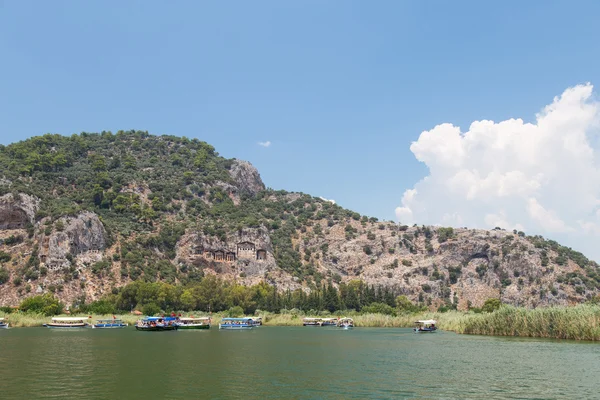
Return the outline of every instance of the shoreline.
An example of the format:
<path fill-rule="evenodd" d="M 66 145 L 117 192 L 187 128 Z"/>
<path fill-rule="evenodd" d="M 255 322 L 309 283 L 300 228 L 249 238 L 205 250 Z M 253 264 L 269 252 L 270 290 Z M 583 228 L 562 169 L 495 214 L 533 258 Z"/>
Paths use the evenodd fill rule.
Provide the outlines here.
<path fill-rule="evenodd" d="M 381 314 L 363 314 L 357 313 L 321 315 L 320 318 L 347 316 L 353 318 L 357 328 L 364 327 L 410 328 L 420 319 L 436 319 L 440 330 L 454 332 L 460 334 L 471 334 L 493 336 L 530 337 L 573 340 L 600 341 L 600 306 L 584 304 L 570 307 L 555 307 L 528 309 L 505 306 L 491 313 L 480 313 L 453 311 L 443 313 L 427 312 L 394 316 Z M 4 315 L 11 328 L 32 327 L 39 327 L 50 321 L 52 317 L 39 314 L 13 313 Z M 262 317 L 264 326 L 302 326 L 302 318 L 312 316 L 299 313 L 276 314 L 272 313 L 259 313 L 254 317 Z M 144 316 L 128 314 L 115 314 L 116 318 L 132 325 Z M 90 324 L 98 319 L 111 319 L 113 315 L 75 314 L 70 316 L 86 316 Z M 214 313 L 212 317 L 212 325 L 216 326 L 227 313 Z M 181 316 L 207 316 L 206 312 L 182 312 Z"/>

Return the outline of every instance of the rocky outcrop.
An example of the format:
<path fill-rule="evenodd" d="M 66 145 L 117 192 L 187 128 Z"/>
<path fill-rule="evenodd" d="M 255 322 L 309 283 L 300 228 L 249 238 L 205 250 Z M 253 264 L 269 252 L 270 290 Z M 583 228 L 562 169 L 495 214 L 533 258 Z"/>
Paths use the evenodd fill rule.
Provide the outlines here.
<path fill-rule="evenodd" d="M 10 193 L 0 197 L 0 230 L 11 229 L 24 229 L 28 225 L 34 223 L 35 215 L 39 207 L 40 200 L 36 197 L 21 193 L 16 196 Z"/>
<path fill-rule="evenodd" d="M 290 276 L 285 276 L 277 266 L 273 253 L 273 248 L 268 231 L 264 226 L 260 228 L 247 228 L 237 231 L 228 233 L 226 237 L 222 239 L 199 232 L 195 232 L 184 235 L 178 243 L 178 261 L 182 263 L 191 264 L 204 268 L 206 273 L 217 273 L 229 278 L 233 278 L 246 284 L 258 283 L 262 280 L 273 281 L 270 283 L 285 283 L 285 287 L 299 287 L 295 284 Z"/>
<path fill-rule="evenodd" d="M 40 261 L 44 263 L 51 269 L 59 269 L 70 266 L 72 257 L 91 251 L 94 252 L 102 251 L 106 246 L 106 232 L 101 222 L 96 214 L 91 212 L 83 212 L 74 217 L 64 217 L 60 219 L 54 224 L 55 228 L 50 235 L 43 235 L 39 253 Z"/>
<path fill-rule="evenodd" d="M 263 190 L 265 190 L 265 186 L 257 169 L 250 163 L 246 161 L 236 159 L 234 160 L 229 172 L 236 185 L 239 189 L 241 193 L 245 193 L 254 195 Z"/>

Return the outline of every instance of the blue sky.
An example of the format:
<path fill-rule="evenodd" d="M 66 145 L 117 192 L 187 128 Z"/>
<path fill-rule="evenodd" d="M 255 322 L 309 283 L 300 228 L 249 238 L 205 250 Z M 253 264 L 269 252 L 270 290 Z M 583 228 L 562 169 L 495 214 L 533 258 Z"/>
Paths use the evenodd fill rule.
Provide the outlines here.
<path fill-rule="evenodd" d="M 5 144 L 48 132 L 65 134 L 130 129 L 199 138 L 213 144 L 223 156 L 249 160 L 258 167 L 267 186 L 336 199 L 339 205 L 382 219 L 395 219 L 395 210 L 405 192 L 428 174 L 428 168 L 417 160 L 409 147 L 422 133 L 445 121 L 467 129 L 472 121 L 486 119 L 498 121 L 517 116 L 533 121 L 536 113 L 567 88 L 579 84 L 600 82 L 600 53 L 597 29 L 600 1 L 504 1 L 500 2 L 394 1 L 292 1 L 218 2 L 180 1 L 171 3 L 155 1 L 102 2 L 98 1 L 0 1 L 0 142 Z M 256 143 L 271 141 L 267 149 Z"/>

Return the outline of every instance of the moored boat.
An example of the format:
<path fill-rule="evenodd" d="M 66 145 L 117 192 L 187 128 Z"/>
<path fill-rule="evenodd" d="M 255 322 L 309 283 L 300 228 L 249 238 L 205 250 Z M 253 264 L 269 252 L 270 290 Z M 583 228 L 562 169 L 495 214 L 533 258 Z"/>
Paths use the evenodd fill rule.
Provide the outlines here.
<path fill-rule="evenodd" d="M 147 317 L 141 320 L 138 320 L 135 326 L 136 330 L 145 331 L 172 331 L 178 329 L 177 318 L 175 317 Z"/>
<path fill-rule="evenodd" d="M 322 326 L 322 320 L 321 318 L 317 318 L 307 317 L 308 318 L 303 318 L 303 326 L 318 326 L 318 327 Z"/>
<path fill-rule="evenodd" d="M 343 318 L 342 318 L 338 321 L 337 326 L 343 329 L 352 329 L 354 326 L 354 322 L 352 318 L 345 317 Z"/>
<path fill-rule="evenodd" d="M 252 317 L 251 319 L 254 326 L 262 326 L 262 317 Z"/>
<path fill-rule="evenodd" d="M 92 325 L 92 328 L 99 329 L 103 329 L 124 328 L 128 326 L 128 325 L 129 324 L 125 323 L 120 319 L 112 318 L 114 319 L 101 319 L 97 320 L 95 324 Z"/>
<path fill-rule="evenodd" d="M 177 323 L 179 329 L 210 329 L 211 325 L 211 317 L 192 318 L 194 317 L 180 317 Z"/>
<path fill-rule="evenodd" d="M 9 323 L 4 319 L 6 318 L 0 318 L 0 329 L 7 329 L 9 327 Z"/>
<path fill-rule="evenodd" d="M 245 317 L 243 318 L 222 318 L 221 322 L 219 325 L 219 329 L 230 330 L 243 330 L 250 329 L 254 328 L 254 324 L 252 318 Z"/>
<path fill-rule="evenodd" d="M 53 317 L 50 323 L 43 324 L 44 327 L 51 328 L 67 329 L 76 328 L 86 328 L 90 325 L 87 322 L 88 317 Z"/>
<path fill-rule="evenodd" d="M 322 321 L 321 326 L 337 326 L 338 320 L 338 318 L 323 318 Z"/>
<path fill-rule="evenodd" d="M 436 320 L 419 320 L 415 322 L 416 327 L 412 329 L 415 333 L 426 332 L 435 332 L 437 329 L 436 324 Z"/>

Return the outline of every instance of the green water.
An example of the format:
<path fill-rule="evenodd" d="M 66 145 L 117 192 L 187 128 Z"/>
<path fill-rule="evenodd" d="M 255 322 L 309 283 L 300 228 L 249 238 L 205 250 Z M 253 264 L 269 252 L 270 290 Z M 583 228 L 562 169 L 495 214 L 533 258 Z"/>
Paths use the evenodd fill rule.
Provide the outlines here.
<path fill-rule="evenodd" d="M 260 327 L 250 331 L 218 331 L 137 332 L 131 327 L 120 330 L 92 330 L 66 331 L 37 328 L 0 330 L 0 399 L 60 398 L 115 399 L 284 398 L 288 399 L 313 398 L 410 398 L 505 399 L 600 398 L 600 344 L 459 335 L 450 333 L 414 334 L 408 329 L 357 328 L 349 331 L 330 328 L 292 327 Z"/>

